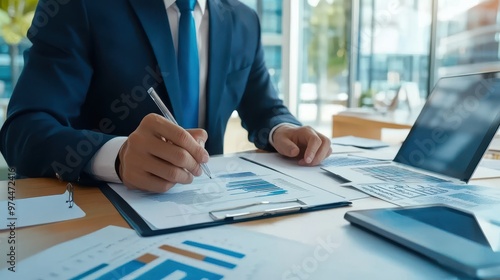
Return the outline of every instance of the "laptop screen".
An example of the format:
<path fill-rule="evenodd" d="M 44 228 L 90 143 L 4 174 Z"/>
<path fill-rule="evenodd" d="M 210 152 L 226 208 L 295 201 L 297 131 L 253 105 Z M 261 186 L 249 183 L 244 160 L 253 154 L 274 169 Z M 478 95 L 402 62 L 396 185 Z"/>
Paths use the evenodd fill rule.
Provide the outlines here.
<path fill-rule="evenodd" d="M 467 182 L 472 175 L 479 161 L 483 155 L 500 124 L 500 72 L 495 72 L 443 78 L 438 81 L 411 130 L 394 160 L 394 161 L 455 178 Z"/>

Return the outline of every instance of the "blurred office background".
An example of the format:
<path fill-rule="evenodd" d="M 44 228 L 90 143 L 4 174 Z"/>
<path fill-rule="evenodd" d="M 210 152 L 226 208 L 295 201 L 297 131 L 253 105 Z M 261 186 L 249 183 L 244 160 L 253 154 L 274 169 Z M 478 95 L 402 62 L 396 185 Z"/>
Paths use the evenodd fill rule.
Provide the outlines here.
<path fill-rule="evenodd" d="M 404 87 L 409 99 L 417 97 L 423 102 L 438 79 L 444 76 L 494 70 L 500 70 L 500 0 L 297 0 L 291 1 L 269 0 L 246 0 L 242 1 L 256 10 L 261 17 L 269 69 L 277 89 L 295 114 L 305 123 L 316 127 L 330 135 L 332 115 L 349 107 L 369 107 L 381 111 L 386 110 L 398 90 Z M 398 109 L 403 110 L 416 100 L 399 102 Z"/>
<path fill-rule="evenodd" d="M 396 104 L 398 110 L 407 110 L 425 99 L 438 79 L 443 76 L 500 69 L 500 0 L 242 0 L 242 2 L 255 10 L 261 19 L 263 44 L 268 68 L 276 89 L 294 114 L 305 124 L 311 125 L 327 135 L 331 135 L 331 116 L 349 108 L 367 108 L 383 112 L 387 110 L 396 95 L 403 89 L 406 94 L 397 98 L 403 101 Z M 19 71 L 23 64 L 22 53 L 30 44 L 25 38 L 13 46 L 0 38 L 0 125 L 4 120 L 6 107 Z M 226 151 L 231 152 L 252 147 L 233 139 L 245 139 L 247 134 L 242 132 L 236 115 L 231 121 L 226 138 L 229 146 Z M 5 37 L 5 15 L 10 16 L 8 4 L 22 1 L 2 1 L 4 13 L 0 14 L 0 33 Z"/>

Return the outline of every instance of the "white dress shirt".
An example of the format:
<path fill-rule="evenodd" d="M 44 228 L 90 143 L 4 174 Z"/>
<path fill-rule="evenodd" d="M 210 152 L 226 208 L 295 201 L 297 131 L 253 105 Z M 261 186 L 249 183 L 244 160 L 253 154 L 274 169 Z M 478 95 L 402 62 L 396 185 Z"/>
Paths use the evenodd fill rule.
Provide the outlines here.
<path fill-rule="evenodd" d="M 199 83 L 200 87 L 199 104 L 199 118 L 198 123 L 201 128 L 205 127 L 206 97 L 206 87 L 208 66 L 209 34 L 209 11 L 207 8 L 207 0 L 197 0 L 197 4 L 194 9 L 193 14 L 197 31 L 197 39 L 200 68 L 200 72 Z M 96 153 L 86 167 L 86 172 L 93 175 L 96 179 L 107 182 L 122 183 L 116 172 L 115 167 L 115 160 L 121 147 L 128 137 L 116 137 L 104 144 Z M 178 41 L 178 28 L 180 16 L 180 12 L 174 0 L 164 0 L 175 50 L 177 53 Z M 283 124 L 273 127 L 269 136 L 270 143 L 272 144 L 272 136 L 275 130 Z"/>

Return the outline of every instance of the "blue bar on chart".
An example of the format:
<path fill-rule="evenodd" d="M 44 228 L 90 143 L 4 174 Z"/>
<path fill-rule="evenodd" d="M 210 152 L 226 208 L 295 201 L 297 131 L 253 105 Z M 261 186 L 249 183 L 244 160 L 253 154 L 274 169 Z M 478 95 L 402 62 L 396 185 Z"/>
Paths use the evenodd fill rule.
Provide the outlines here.
<path fill-rule="evenodd" d="M 209 263 L 226 268 L 230 269 L 234 269 L 236 266 L 236 265 L 231 263 L 214 258 L 208 257 L 206 257 L 202 260 L 205 262 Z"/>
<path fill-rule="evenodd" d="M 115 279 L 119 279 L 124 277 L 132 273 L 158 258 L 157 256 L 150 254 L 145 254 L 137 258 L 128 262 L 112 270 L 96 279 L 100 280 Z"/>
<path fill-rule="evenodd" d="M 79 280 L 85 278 L 85 277 L 94 273 L 108 266 L 108 264 L 101 264 L 88 270 L 75 277 L 71 278 L 71 280 Z"/>
<path fill-rule="evenodd" d="M 285 190 L 273 184 L 262 179 L 251 179 L 249 180 L 245 180 L 227 183 L 226 186 L 231 195 L 239 195 L 243 194 L 252 193 L 261 194 L 255 197 L 262 197 L 286 194 L 288 190 Z"/>
<path fill-rule="evenodd" d="M 244 258 L 245 254 L 240 253 L 226 249 L 214 246 L 193 241 L 187 240 L 183 242 L 183 244 L 198 248 L 199 248 L 215 252 L 240 259 Z"/>
<path fill-rule="evenodd" d="M 239 172 L 241 173 L 236 173 L 226 174 L 215 176 L 218 178 L 234 178 L 251 177 L 256 176 L 256 174 L 252 172 Z"/>
<path fill-rule="evenodd" d="M 173 260 L 167 260 L 152 269 L 146 272 L 137 278 L 135 279 L 141 280 L 158 279 L 162 279 L 171 275 L 182 275 L 182 278 L 178 277 L 179 279 L 188 280 L 199 280 L 203 279 L 212 280 L 218 280 L 223 278 L 225 276 L 207 271 L 203 269 L 184 264 Z"/>
<path fill-rule="evenodd" d="M 168 245 L 163 245 L 158 248 L 172 253 L 173 253 L 187 257 L 193 259 L 209 263 L 222 267 L 230 269 L 234 269 L 236 266 L 236 264 L 230 263 L 225 261 L 210 257 L 194 252 L 186 250 L 176 247 Z"/>

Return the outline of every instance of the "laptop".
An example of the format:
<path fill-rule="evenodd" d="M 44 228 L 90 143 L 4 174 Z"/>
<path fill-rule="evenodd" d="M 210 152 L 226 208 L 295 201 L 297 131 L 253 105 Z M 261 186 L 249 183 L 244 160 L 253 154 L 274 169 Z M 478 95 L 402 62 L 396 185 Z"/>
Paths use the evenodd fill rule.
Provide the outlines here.
<path fill-rule="evenodd" d="M 341 167 L 327 167 L 323 169 L 348 182 L 358 184 L 369 183 L 400 182 L 437 183 L 441 182 L 464 183 L 468 182 L 497 130 L 500 124 L 500 72 L 489 72 L 441 78 L 437 83 L 397 154 L 393 160 L 369 165 Z"/>

